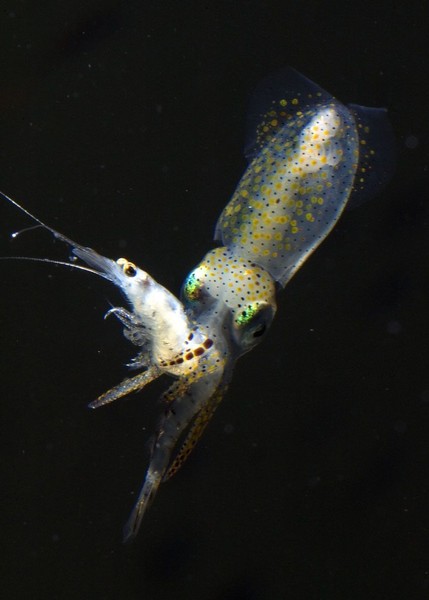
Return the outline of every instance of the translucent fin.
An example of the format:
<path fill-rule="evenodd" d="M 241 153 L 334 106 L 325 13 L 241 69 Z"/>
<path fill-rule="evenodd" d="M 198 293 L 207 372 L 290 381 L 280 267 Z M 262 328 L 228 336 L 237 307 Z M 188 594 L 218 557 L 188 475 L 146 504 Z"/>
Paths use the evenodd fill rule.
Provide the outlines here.
<path fill-rule="evenodd" d="M 178 453 L 175 457 L 168 469 L 163 479 L 164 482 L 177 473 L 186 461 L 199 440 L 212 417 L 216 409 L 222 400 L 227 388 L 225 387 L 216 392 L 207 402 L 197 415 L 192 426 Z"/>
<path fill-rule="evenodd" d="M 372 108 L 352 104 L 348 106 L 356 122 L 359 139 L 359 162 L 350 197 L 346 206 L 347 209 L 352 209 L 373 198 L 386 186 L 394 173 L 396 161 L 396 145 L 393 130 L 388 118 L 387 110 L 383 108 Z"/>
<path fill-rule="evenodd" d="M 317 106 L 322 103 L 330 103 L 333 99 L 332 95 L 291 67 L 287 67 L 263 79 L 257 86 L 253 93 L 250 101 L 247 119 L 247 130 L 244 154 L 249 161 L 259 154 L 261 148 L 267 144 L 285 124 L 291 118 L 304 111 Z"/>
<path fill-rule="evenodd" d="M 88 405 L 92 409 L 98 408 L 112 402 L 129 394 L 140 390 L 146 386 L 146 385 L 160 376 L 161 372 L 156 366 L 152 366 L 146 370 L 146 371 L 135 376 L 124 380 L 118 385 L 110 389 Z"/>

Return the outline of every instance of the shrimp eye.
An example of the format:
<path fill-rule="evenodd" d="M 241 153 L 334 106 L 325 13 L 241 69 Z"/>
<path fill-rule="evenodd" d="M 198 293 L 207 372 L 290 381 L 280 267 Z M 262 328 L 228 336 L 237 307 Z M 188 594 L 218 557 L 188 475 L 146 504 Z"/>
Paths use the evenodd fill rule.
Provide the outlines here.
<path fill-rule="evenodd" d="M 122 267 L 123 272 L 126 276 L 131 277 L 135 277 L 137 274 L 137 269 L 135 265 L 131 262 L 124 258 L 121 258 L 116 261 L 119 266 Z"/>
<path fill-rule="evenodd" d="M 129 277 L 135 277 L 137 273 L 137 271 L 135 267 L 130 263 L 124 268 L 124 273 Z"/>

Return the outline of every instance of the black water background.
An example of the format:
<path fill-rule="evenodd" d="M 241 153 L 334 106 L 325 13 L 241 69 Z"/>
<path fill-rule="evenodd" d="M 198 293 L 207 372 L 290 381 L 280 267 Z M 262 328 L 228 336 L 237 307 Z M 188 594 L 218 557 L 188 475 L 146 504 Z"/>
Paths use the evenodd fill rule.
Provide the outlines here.
<path fill-rule="evenodd" d="M 0 301 L 3 461 L 1 597 L 49 599 L 309 599 L 426 598 L 429 588 L 429 437 L 428 300 L 429 296 L 427 6 L 424 2 L 134 2 L 95 1 L 40 4 L 13 0 L 2 8 L 0 112 L 0 187 L 57 229 L 108 256 L 127 255 L 176 293 L 184 276 L 212 245 L 213 226 L 246 165 L 242 154 L 247 98 L 260 78 L 288 63 L 346 102 L 389 107 L 399 144 L 398 167 L 393 183 L 376 199 L 344 215 L 337 228 L 287 287 L 268 339 L 238 364 L 230 391 L 187 467 L 161 491 L 134 546 L 122 547 L 119 534 L 147 466 L 147 443 L 161 409 L 156 400 L 166 381 L 154 385 L 141 396 L 93 413 L 85 405 L 124 376 L 131 350 L 113 321 L 102 322 L 105 310 L 120 297 L 108 285 L 89 276 L 55 268 L 15 262 L 0 262 Z M 64 249 L 39 230 L 10 241 L 9 234 L 30 222 L 4 203 L 0 205 L 0 255 L 68 256 Z"/>

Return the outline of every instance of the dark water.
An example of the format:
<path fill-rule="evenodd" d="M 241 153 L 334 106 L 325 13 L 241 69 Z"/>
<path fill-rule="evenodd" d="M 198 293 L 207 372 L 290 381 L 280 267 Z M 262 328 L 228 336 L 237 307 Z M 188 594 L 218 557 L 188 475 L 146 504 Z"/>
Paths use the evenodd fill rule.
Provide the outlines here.
<path fill-rule="evenodd" d="M 429 268 L 427 10 L 425 3 L 229 2 L 20 2 L 13 0 L 2 10 L 0 114 L 0 188 L 62 232 L 110 257 L 127 255 L 176 293 L 185 274 L 210 247 L 214 224 L 244 169 L 243 146 L 246 105 L 250 91 L 263 76 L 288 63 L 346 102 L 389 107 L 398 142 L 398 169 L 390 186 L 376 199 L 344 215 L 334 232 L 291 282 L 281 299 L 279 313 L 266 341 L 237 365 L 232 387 L 191 460 L 178 477 L 163 487 L 133 546 L 123 547 L 120 533 L 147 465 L 147 443 L 161 409 L 156 399 L 166 382 L 152 385 L 142 396 L 90 413 L 85 405 L 123 377 L 131 351 L 116 323 L 101 320 L 106 309 L 120 298 L 107 284 L 80 273 L 19 262 L 1 262 L 1 358 L 3 450 L 1 595 L 8 599 L 188 599 L 228 600 L 426 598 L 429 593 Z M 11 242 L 9 233 L 30 224 L 16 209 L 0 204 L 0 255 L 67 256 L 43 231 L 30 232 Z"/>

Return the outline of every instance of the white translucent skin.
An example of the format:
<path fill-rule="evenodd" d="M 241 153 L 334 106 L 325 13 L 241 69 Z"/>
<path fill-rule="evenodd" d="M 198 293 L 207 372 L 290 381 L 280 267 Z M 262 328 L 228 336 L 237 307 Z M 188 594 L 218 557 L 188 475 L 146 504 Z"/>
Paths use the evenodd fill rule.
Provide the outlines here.
<path fill-rule="evenodd" d="M 331 231 L 341 214 L 350 196 L 358 163 L 359 149 L 356 125 L 350 110 L 337 101 L 333 99 L 327 104 L 316 106 L 285 121 L 254 157 L 240 181 L 232 198 L 223 211 L 218 221 L 215 236 L 231 251 L 256 263 L 270 274 L 274 280 L 284 286 L 303 263 Z"/>

